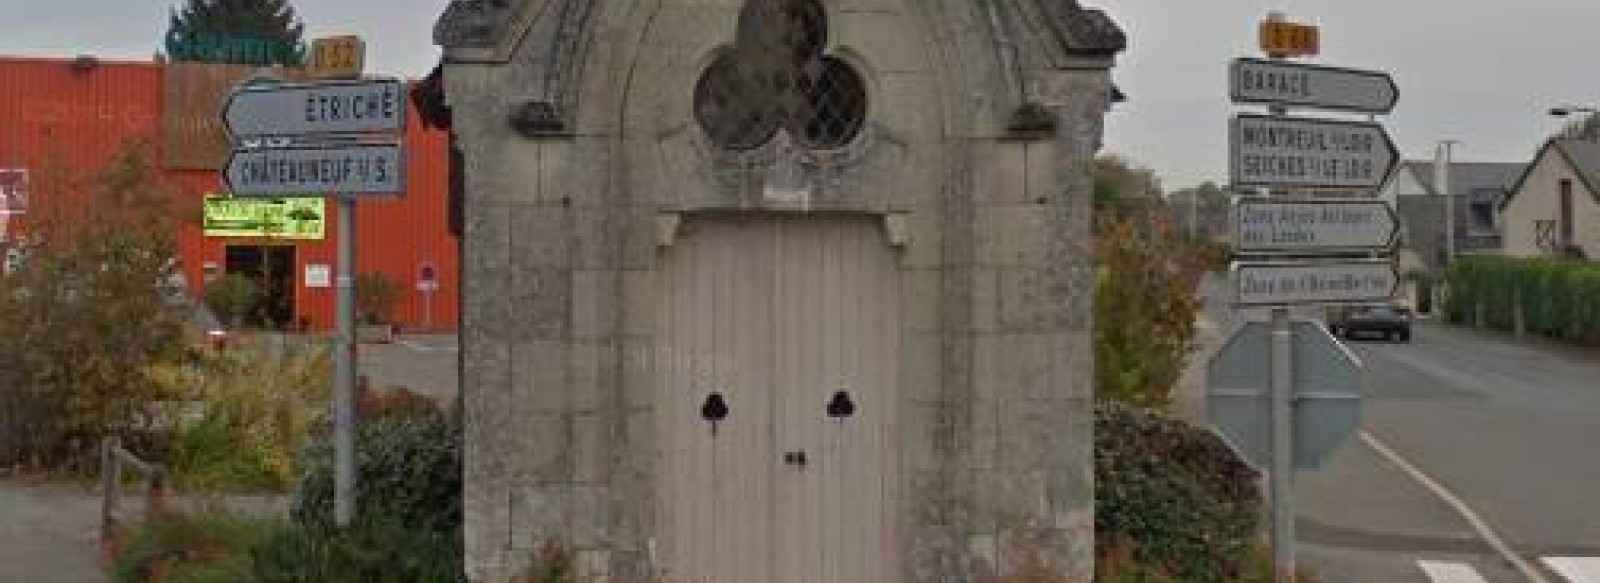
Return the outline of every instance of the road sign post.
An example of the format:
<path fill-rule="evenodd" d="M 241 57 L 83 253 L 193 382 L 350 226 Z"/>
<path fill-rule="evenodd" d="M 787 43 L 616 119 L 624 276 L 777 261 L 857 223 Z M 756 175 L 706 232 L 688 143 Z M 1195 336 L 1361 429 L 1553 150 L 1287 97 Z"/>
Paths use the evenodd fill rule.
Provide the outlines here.
<path fill-rule="evenodd" d="M 1385 201 L 1272 198 L 1272 190 L 1344 189 L 1373 190 L 1382 185 L 1399 163 L 1398 149 L 1380 124 L 1287 117 L 1291 106 L 1377 115 L 1391 113 L 1399 98 L 1399 89 L 1387 73 L 1292 63 L 1285 59 L 1319 54 L 1321 41 L 1319 28 L 1291 22 L 1274 12 L 1261 25 L 1261 48 L 1272 59 L 1236 59 L 1230 69 L 1230 92 L 1233 103 L 1267 105 L 1269 115 L 1241 114 L 1230 125 L 1230 177 L 1235 187 L 1260 187 L 1262 199 L 1240 201 L 1235 207 L 1234 242 L 1238 255 L 1278 260 L 1234 263 L 1233 282 L 1236 305 L 1272 307 L 1270 322 L 1246 324 L 1211 362 L 1208 403 L 1214 426 L 1270 477 L 1274 579 L 1278 583 L 1295 581 L 1294 520 L 1292 484 L 1294 468 L 1316 468 L 1334 444 L 1349 437 L 1359 417 L 1360 364 L 1317 323 L 1291 321 L 1287 305 L 1378 301 L 1392 297 L 1400 282 L 1393 263 L 1369 257 L 1391 253 L 1399 232 L 1397 215 Z"/>
<path fill-rule="evenodd" d="M 230 158 L 224 176 L 230 191 L 243 196 L 279 196 L 311 193 L 337 199 L 336 326 L 334 390 L 335 523 L 344 527 L 354 523 L 356 503 L 355 440 L 355 389 L 357 372 L 354 304 L 356 199 L 359 194 L 400 193 L 405 189 L 405 157 L 396 135 L 403 133 L 409 109 L 404 82 L 393 79 L 359 79 L 365 59 L 365 46 L 358 37 L 338 37 L 314 43 L 310 72 L 325 81 L 303 84 L 242 85 L 230 96 L 221 116 L 239 146 Z"/>

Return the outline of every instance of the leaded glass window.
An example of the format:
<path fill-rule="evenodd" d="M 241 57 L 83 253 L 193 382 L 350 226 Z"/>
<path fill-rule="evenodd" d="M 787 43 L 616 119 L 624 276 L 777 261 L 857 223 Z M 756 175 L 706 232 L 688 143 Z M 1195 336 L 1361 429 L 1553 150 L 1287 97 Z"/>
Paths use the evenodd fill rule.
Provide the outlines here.
<path fill-rule="evenodd" d="M 694 105 L 695 117 L 712 142 L 719 147 L 734 150 L 750 150 L 769 142 L 782 129 L 807 148 L 834 149 L 846 145 L 861 131 L 867 111 L 865 83 L 859 73 L 846 61 L 826 54 L 828 28 L 825 12 L 817 0 L 749 0 L 740 14 L 735 43 L 708 66 L 697 84 Z"/>

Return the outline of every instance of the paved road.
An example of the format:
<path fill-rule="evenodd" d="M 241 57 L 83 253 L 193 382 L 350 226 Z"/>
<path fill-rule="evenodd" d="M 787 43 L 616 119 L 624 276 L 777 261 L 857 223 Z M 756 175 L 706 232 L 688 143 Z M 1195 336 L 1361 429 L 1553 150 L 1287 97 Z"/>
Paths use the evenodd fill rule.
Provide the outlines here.
<path fill-rule="evenodd" d="M 1420 328 L 1417 341 L 1410 344 L 1356 343 L 1355 348 L 1370 366 L 1372 384 L 1365 422 L 1368 431 L 1460 498 L 1504 537 L 1510 546 L 1535 563 L 1557 564 L 1555 582 L 1600 583 L 1600 426 L 1600 354 L 1536 342 L 1519 343 L 1503 335 L 1429 324 Z M 1360 494 L 1329 492 L 1331 501 L 1338 502 Z M 1484 579 L 1513 581 L 1487 573 Z"/>
<path fill-rule="evenodd" d="M 87 488 L 68 485 L 43 485 L 16 479 L 0 479 L 0 583 L 103 583 L 107 580 L 98 566 L 97 526 L 99 497 Z"/>

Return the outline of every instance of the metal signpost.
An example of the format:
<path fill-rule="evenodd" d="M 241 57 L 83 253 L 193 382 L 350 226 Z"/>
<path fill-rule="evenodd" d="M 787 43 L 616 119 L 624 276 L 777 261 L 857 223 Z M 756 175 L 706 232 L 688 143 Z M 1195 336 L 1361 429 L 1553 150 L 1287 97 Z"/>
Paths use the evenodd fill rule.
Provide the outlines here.
<path fill-rule="evenodd" d="M 304 193 L 337 198 L 337 262 L 335 275 L 337 338 L 334 350 L 335 488 L 335 523 L 347 527 L 355 518 L 355 407 L 356 353 L 354 296 L 356 195 L 405 192 L 404 153 L 397 135 L 404 130 L 409 107 L 403 82 L 392 79 L 342 79 L 303 84 L 273 84 L 242 86 L 233 93 L 221 114 L 237 145 L 224 174 L 230 191 L 239 196 L 280 196 Z M 358 77 L 364 58 L 364 44 L 343 39 L 314 52 L 313 74 Z"/>
<path fill-rule="evenodd" d="M 1209 365 L 1208 398 L 1211 420 L 1225 438 L 1270 477 L 1275 582 L 1292 583 L 1295 578 L 1293 471 L 1316 468 L 1358 427 L 1363 369 L 1353 355 L 1316 322 L 1291 320 L 1288 305 L 1375 302 L 1393 297 L 1400 280 L 1391 260 L 1372 257 L 1391 253 L 1398 234 L 1397 216 L 1385 202 L 1376 200 L 1276 198 L 1267 190 L 1262 197 L 1235 204 L 1234 244 L 1242 258 L 1232 269 L 1236 305 L 1272 307 L 1270 322 L 1253 322 L 1239 329 Z M 1284 59 L 1319 54 L 1321 38 L 1317 27 L 1293 23 L 1275 12 L 1261 26 L 1261 48 L 1272 60 L 1238 59 L 1230 67 L 1231 97 L 1236 104 L 1267 104 L 1269 115 L 1239 114 L 1230 126 L 1230 172 L 1233 185 L 1287 191 L 1294 189 L 1350 189 L 1374 192 L 1400 162 L 1397 148 L 1379 123 L 1289 118 L 1290 106 L 1372 114 L 1391 112 L 1400 92 L 1388 74 L 1290 63 Z"/>

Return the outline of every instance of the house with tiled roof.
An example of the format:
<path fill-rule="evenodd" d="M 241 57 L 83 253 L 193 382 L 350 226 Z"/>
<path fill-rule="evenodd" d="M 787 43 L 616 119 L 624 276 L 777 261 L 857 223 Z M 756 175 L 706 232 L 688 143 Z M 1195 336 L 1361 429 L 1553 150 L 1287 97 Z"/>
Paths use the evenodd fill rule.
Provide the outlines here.
<path fill-rule="evenodd" d="M 1516 257 L 1571 256 L 1600 259 L 1600 141 L 1588 138 L 1556 138 L 1546 143 L 1499 206 L 1500 221 L 1504 226 L 1504 253 Z"/>

